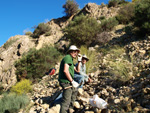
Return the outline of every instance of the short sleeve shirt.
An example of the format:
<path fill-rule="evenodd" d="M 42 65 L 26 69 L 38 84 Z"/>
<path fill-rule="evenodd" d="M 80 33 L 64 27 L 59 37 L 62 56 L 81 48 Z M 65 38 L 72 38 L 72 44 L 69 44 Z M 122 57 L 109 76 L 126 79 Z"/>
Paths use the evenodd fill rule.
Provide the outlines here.
<path fill-rule="evenodd" d="M 70 55 L 66 55 L 62 60 L 60 64 L 59 73 L 59 79 L 58 80 L 63 83 L 70 83 L 70 82 L 67 78 L 64 72 L 64 64 L 68 64 L 69 66 L 69 72 L 73 79 L 74 77 L 74 68 L 73 59 Z"/>

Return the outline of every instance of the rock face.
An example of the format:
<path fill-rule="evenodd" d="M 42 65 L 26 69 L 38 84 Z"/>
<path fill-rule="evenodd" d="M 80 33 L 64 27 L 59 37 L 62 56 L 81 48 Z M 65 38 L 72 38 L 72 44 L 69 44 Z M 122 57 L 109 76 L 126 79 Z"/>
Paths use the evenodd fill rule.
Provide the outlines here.
<path fill-rule="evenodd" d="M 51 28 L 51 34 L 52 35 L 48 36 L 41 35 L 39 39 L 38 40 L 38 44 L 36 48 L 39 49 L 44 45 L 46 44 L 51 45 L 52 45 L 52 46 L 62 38 L 64 34 L 63 35 L 62 28 L 64 28 L 67 24 L 68 26 L 68 21 L 65 17 L 61 17 L 63 18 L 53 19 L 49 22 L 47 23 Z"/>
<path fill-rule="evenodd" d="M 110 8 L 107 8 L 107 6 L 104 6 L 98 5 L 94 3 L 88 3 L 79 13 L 79 14 L 83 13 L 84 15 L 88 15 L 97 19 L 102 16 L 107 17 L 105 18 L 109 18 L 112 17 L 116 15 L 119 9 L 119 8 L 114 7 Z"/>
<path fill-rule="evenodd" d="M 4 88 L 4 89 L 8 89 L 11 86 L 16 83 L 16 79 L 14 63 L 17 59 L 21 58 L 21 56 L 22 56 L 24 52 L 28 52 L 29 49 L 35 47 L 34 41 L 33 43 L 28 36 L 24 36 L 18 35 L 13 37 L 12 37 L 5 43 L 8 44 L 8 47 L 5 47 L 7 49 L 1 49 L 0 54 L 0 80 Z M 16 40 L 10 45 L 10 43 L 8 42 L 14 41 L 12 40 Z M 4 45 L 2 46 L 3 48 L 4 46 Z"/>

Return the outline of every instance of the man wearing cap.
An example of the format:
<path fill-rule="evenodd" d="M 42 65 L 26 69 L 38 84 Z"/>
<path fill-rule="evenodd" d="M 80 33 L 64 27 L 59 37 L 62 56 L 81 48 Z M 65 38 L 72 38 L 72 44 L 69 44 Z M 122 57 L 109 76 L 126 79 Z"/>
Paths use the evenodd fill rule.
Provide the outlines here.
<path fill-rule="evenodd" d="M 71 45 L 69 48 L 68 52 L 66 53 L 68 53 L 62 60 L 60 65 L 59 74 L 59 80 L 58 78 L 61 88 L 62 86 L 63 91 L 61 105 L 60 113 L 67 113 L 68 110 L 70 106 L 72 106 L 74 101 L 75 101 L 77 95 L 77 91 L 76 89 L 79 85 L 78 83 L 74 81 L 74 69 L 73 58 L 77 58 L 76 57 L 80 51 L 75 45 Z M 66 87 L 70 86 L 72 85 L 74 87 L 68 88 Z"/>
<path fill-rule="evenodd" d="M 77 70 L 75 70 L 74 79 L 76 81 L 80 84 L 82 81 L 82 85 L 79 87 L 82 88 L 85 80 L 87 82 L 92 82 L 92 81 L 88 76 L 86 73 L 86 65 L 85 65 L 88 60 L 89 62 L 89 60 L 85 54 L 83 54 L 81 58 L 82 59 L 78 58 L 78 63 L 76 65 Z"/>

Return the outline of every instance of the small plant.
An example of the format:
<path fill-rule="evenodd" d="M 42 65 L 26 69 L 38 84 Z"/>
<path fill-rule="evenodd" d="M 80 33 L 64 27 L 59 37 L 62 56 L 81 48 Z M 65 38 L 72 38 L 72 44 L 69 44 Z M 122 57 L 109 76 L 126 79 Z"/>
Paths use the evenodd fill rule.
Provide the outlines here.
<path fill-rule="evenodd" d="M 110 0 L 108 4 L 108 7 L 116 7 L 118 4 L 118 0 Z"/>
<path fill-rule="evenodd" d="M 132 0 L 132 2 L 140 2 L 142 0 Z"/>
<path fill-rule="evenodd" d="M 123 81 L 124 82 L 129 81 L 127 80 L 131 79 L 132 75 L 130 75 L 130 72 L 134 71 L 131 69 L 133 68 L 131 63 L 129 61 L 125 60 L 120 60 L 122 61 L 115 61 L 109 62 L 110 64 L 108 65 L 112 68 L 109 72 L 112 76 L 113 74 L 114 79 Z"/>
<path fill-rule="evenodd" d="M 3 47 L 6 49 L 10 47 L 13 43 L 14 43 L 19 39 L 12 39 L 10 40 L 9 40 L 5 43 Z"/>
<path fill-rule="evenodd" d="M 18 95 L 14 93 L 9 93 L 11 94 L 3 94 L 1 99 L 0 100 L 0 113 L 7 113 L 5 112 L 13 113 L 17 113 L 15 112 L 19 111 L 19 109 L 23 108 L 27 105 L 28 105 L 30 101 L 29 102 L 29 98 L 25 95 Z"/>
<path fill-rule="evenodd" d="M 79 8 L 78 10 L 79 5 L 73 0 L 68 0 L 65 2 L 67 3 L 63 5 L 64 10 L 65 9 L 64 13 L 65 12 L 67 17 L 69 17 L 73 15 L 78 12 Z"/>
<path fill-rule="evenodd" d="M 103 1 L 101 4 L 101 6 L 102 8 L 106 6 Z"/>
<path fill-rule="evenodd" d="M 129 2 L 125 0 L 109 0 L 108 7 L 115 7 L 119 5 L 120 4 L 125 4 Z"/>
<path fill-rule="evenodd" d="M 105 59 L 108 59 L 103 61 L 104 66 L 108 69 L 110 75 L 114 77 L 111 77 L 115 80 L 126 82 L 127 81 L 134 75 L 133 70 L 133 64 L 129 61 L 128 60 L 126 54 L 123 54 L 126 52 L 124 48 L 118 45 L 114 45 L 116 46 L 109 47 L 109 49 L 106 49 L 104 50 L 108 52 L 105 52 Z"/>
<path fill-rule="evenodd" d="M 89 59 L 89 60 L 86 64 L 86 73 L 88 73 L 93 71 L 94 66 L 96 66 L 95 64 L 93 67 L 93 64 L 95 61 L 96 52 L 94 51 L 89 51 L 86 46 L 81 46 L 80 50 L 81 52 L 79 53 L 83 54 L 81 55 L 86 54 Z"/>
<path fill-rule="evenodd" d="M 45 33 L 50 31 L 51 29 L 51 28 L 48 24 L 44 23 L 40 23 L 34 31 L 32 36 L 35 38 L 37 38 L 41 35 Z"/>
<path fill-rule="evenodd" d="M 47 32 L 46 31 L 45 36 L 50 36 L 51 34 L 50 30 L 49 32 Z"/>
<path fill-rule="evenodd" d="M 115 17 L 107 19 L 106 19 L 102 21 L 101 26 L 102 31 L 111 31 L 117 24 L 118 26 L 118 22 Z"/>
<path fill-rule="evenodd" d="M 101 21 L 106 19 L 106 17 L 105 16 L 101 16 L 97 19 Z"/>
<path fill-rule="evenodd" d="M 31 81 L 26 79 L 22 80 L 15 85 L 13 87 L 12 85 L 11 92 L 14 92 L 18 94 L 24 94 L 28 93 L 32 91 Z"/>
<path fill-rule="evenodd" d="M 29 31 L 24 33 L 26 34 L 24 35 L 29 35 L 29 36 L 33 34 L 31 33 L 33 32 Z"/>
<path fill-rule="evenodd" d="M 97 39 L 96 40 L 97 44 L 102 45 L 104 45 L 111 40 L 111 35 L 107 32 L 103 31 L 105 32 L 103 32 L 97 35 Z"/>

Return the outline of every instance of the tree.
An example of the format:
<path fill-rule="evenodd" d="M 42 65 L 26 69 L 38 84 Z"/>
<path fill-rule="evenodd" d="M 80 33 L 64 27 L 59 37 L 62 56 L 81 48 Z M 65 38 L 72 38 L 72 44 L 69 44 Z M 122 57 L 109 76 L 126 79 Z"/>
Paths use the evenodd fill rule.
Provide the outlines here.
<path fill-rule="evenodd" d="M 78 12 L 79 8 L 78 9 L 79 5 L 73 0 L 68 0 L 65 2 L 67 3 L 63 5 L 64 10 L 65 9 L 64 13 L 65 12 L 67 17 L 69 17 L 73 15 Z"/>

